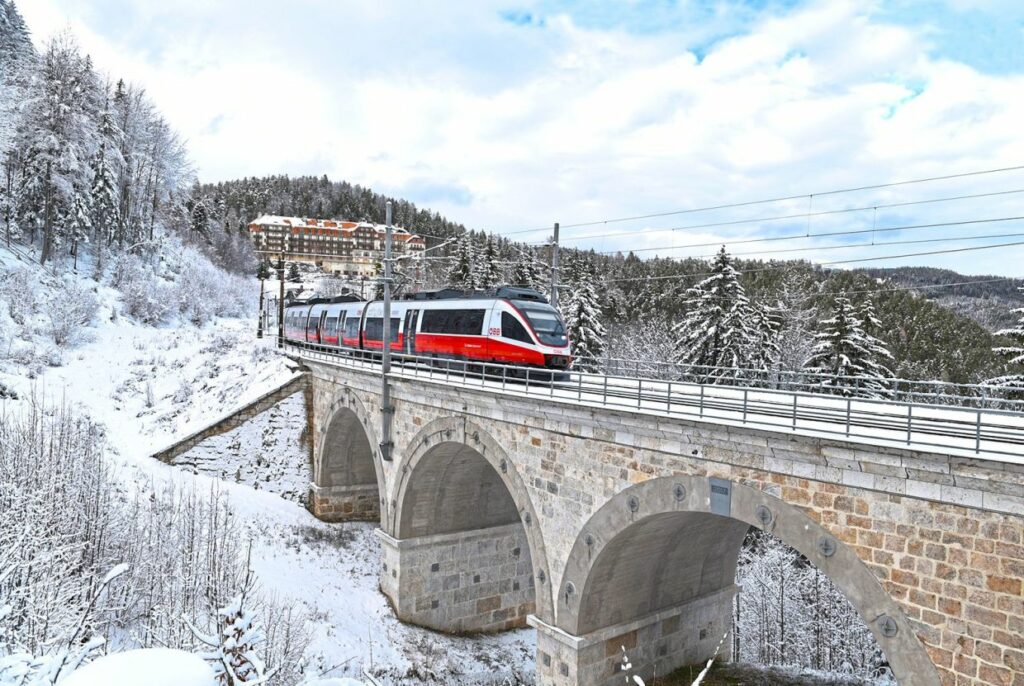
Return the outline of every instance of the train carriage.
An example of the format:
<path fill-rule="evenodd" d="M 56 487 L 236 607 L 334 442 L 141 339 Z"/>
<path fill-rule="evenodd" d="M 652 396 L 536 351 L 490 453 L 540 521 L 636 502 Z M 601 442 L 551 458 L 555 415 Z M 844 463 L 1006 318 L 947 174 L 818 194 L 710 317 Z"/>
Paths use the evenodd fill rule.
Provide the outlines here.
<path fill-rule="evenodd" d="M 417 294 L 410 298 L 392 301 L 391 308 L 389 346 L 392 352 L 431 358 L 555 369 L 566 369 L 571 361 L 564 322 L 558 312 L 537 292 L 527 289 L 505 287 L 488 294 L 465 294 L 450 290 Z M 314 301 L 310 303 L 292 305 L 287 308 L 285 336 L 290 341 L 378 353 L 383 350 L 383 302 L 344 302 Z"/>

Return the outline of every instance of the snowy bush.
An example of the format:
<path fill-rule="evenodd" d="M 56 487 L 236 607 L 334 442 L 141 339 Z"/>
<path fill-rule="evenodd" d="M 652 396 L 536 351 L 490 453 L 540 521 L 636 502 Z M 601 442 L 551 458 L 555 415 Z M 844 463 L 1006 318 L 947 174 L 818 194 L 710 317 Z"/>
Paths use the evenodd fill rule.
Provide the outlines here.
<path fill-rule="evenodd" d="M 22 266 L 9 271 L 0 278 L 0 300 L 7 303 L 10 316 L 17 324 L 24 326 L 28 324 L 31 318 L 38 311 L 38 291 L 40 286 L 34 272 Z"/>
<path fill-rule="evenodd" d="M 108 627 L 121 638 L 120 647 L 167 647 L 193 651 L 199 646 L 184 620 L 209 632 L 216 623 L 216 611 L 241 592 L 247 572 L 243 528 L 219 492 L 200 493 L 193 487 L 139 485 L 131 497 L 124 493 L 103 454 L 103 430 L 64 408 L 48 408 L 35 397 L 20 405 L 20 414 L 0 413 L 0 569 L 0 646 L 0 668 L 17 653 L 37 672 L 62 649 L 68 637 L 78 635 L 82 643 Z M 297 665 L 304 641 L 305 615 L 287 611 L 254 593 L 251 606 L 266 626 L 274 625 L 263 650 L 270 656 L 286 655 Z M 92 601 L 108 570 L 124 562 L 128 569 L 106 592 Z"/>
<path fill-rule="evenodd" d="M 77 280 L 69 279 L 62 288 L 52 294 L 48 301 L 46 310 L 49 321 L 50 334 L 58 346 L 73 344 L 79 340 L 83 329 L 91 324 L 99 308 L 99 302 L 94 292 Z"/>
<path fill-rule="evenodd" d="M 110 284 L 121 291 L 126 313 L 146 324 L 156 324 L 161 322 L 169 312 L 172 293 L 170 287 L 163 282 L 140 257 L 130 254 L 122 254 L 115 259 L 111 271 Z"/>

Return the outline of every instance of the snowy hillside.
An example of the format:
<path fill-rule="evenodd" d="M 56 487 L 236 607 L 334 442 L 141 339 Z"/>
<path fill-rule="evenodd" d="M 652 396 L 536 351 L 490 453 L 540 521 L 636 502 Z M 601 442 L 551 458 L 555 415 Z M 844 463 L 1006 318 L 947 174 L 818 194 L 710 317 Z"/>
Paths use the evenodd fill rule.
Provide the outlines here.
<path fill-rule="evenodd" d="M 171 487 L 187 500 L 213 493 L 237 525 L 237 551 L 252 545 L 251 560 L 261 594 L 281 619 L 280 628 L 289 627 L 306 636 L 300 658 L 306 673 L 355 677 L 368 668 L 386 683 L 447 683 L 457 674 L 461 683 L 532 671 L 533 639 L 530 631 L 473 639 L 446 637 L 399 623 L 377 587 L 378 546 L 370 524 L 330 525 L 317 522 L 300 504 L 308 479 L 308 448 L 301 443 L 302 396 L 295 396 L 243 426 L 179 456 L 176 468 L 152 460 L 149 455 L 292 378 L 296 370 L 274 350 L 270 339 L 256 340 L 251 318 L 215 317 L 198 326 L 179 313 L 151 326 L 128 314 L 132 295 L 113 287 L 111 272 L 98 283 L 91 278 L 93 264 L 60 279 L 10 251 L 0 250 L 0 383 L 9 397 L 0 401 L 0 418 L 24 416 L 33 404 L 60 405 L 99 424 L 106 457 L 122 499 L 158 498 Z M 72 327 L 64 343 L 55 342 L 50 308 L 69 293 L 86 304 L 81 325 Z M 148 645 L 130 625 L 111 632 L 111 650 Z M 180 631 L 180 622 L 172 619 L 168 630 Z M 284 686 L 298 682 L 278 680 Z"/>

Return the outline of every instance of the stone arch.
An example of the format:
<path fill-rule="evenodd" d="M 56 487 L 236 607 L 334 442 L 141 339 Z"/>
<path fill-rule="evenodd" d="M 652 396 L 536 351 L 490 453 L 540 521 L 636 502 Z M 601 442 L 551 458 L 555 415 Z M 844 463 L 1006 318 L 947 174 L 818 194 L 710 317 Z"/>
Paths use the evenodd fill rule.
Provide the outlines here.
<path fill-rule="evenodd" d="M 330 520 L 379 519 L 385 486 L 384 474 L 380 463 L 378 442 L 365 406 L 355 393 L 346 388 L 335 397 L 326 414 L 326 418 L 317 437 L 312 484 L 314 513 L 320 518 Z"/>
<path fill-rule="evenodd" d="M 600 635 L 607 628 L 669 613 L 671 608 L 694 603 L 681 618 L 685 624 L 690 616 L 706 621 L 708 607 L 700 604 L 717 593 L 731 600 L 739 549 L 748 526 L 762 527 L 805 556 L 843 592 L 875 636 L 901 686 L 930 686 L 939 682 L 937 671 L 908 618 L 854 551 L 796 507 L 755 488 L 736 483 L 680 475 L 653 479 L 627 488 L 606 502 L 586 523 L 572 547 L 556 597 L 556 626 L 572 635 Z M 727 503 L 720 494 L 712 507 L 712 486 L 729 493 Z M 712 653 L 722 636 L 707 636 Z M 698 649 L 709 651 L 708 643 Z"/>
<path fill-rule="evenodd" d="M 537 614 L 550 617 L 553 609 L 548 561 L 539 521 L 527 488 L 512 459 L 490 434 L 476 424 L 464 418 L 451 417 L 434 420 L 420 430 L 404 450 L 396 469 L 391 500 L 391 535 L 399 539 L 521 523 L 528 543 Z"/>

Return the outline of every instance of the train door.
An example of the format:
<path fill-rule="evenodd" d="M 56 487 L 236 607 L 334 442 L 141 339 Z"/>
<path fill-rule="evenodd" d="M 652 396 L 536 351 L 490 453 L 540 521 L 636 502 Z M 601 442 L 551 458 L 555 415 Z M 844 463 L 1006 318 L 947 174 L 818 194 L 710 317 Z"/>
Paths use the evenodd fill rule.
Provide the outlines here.
<path fill-rule="evenodd" d="M 416 329 L 418 325 L 419 314 L 419 310 L 415 309 L 411 309 L 407 311 L 404 326 L 405 335 L 404 336 L 404 352 L 411 355 L 415 353 L 415 347 Z"/>
<path fill-rule="evenodd" d="M 316 340 L 315 342 L 319 344 L 324 344 L 324 336 L 325 332 L 324 327 L 327 316 L 327 312 L 325 308 L 325 310 L 321 312 L 317 329 Z"/>

